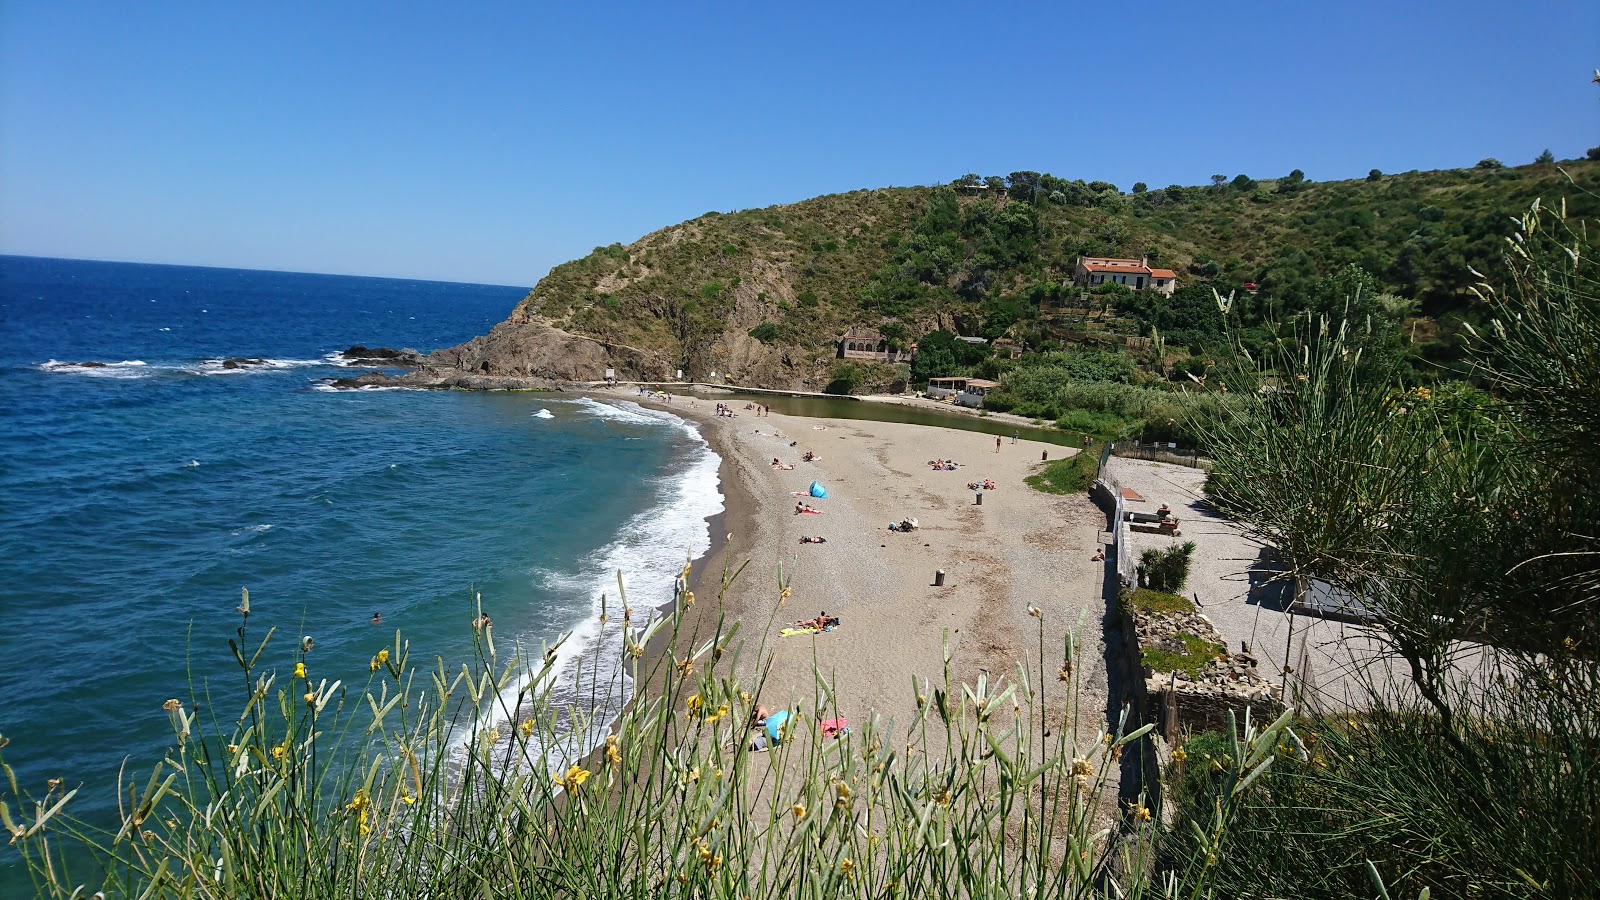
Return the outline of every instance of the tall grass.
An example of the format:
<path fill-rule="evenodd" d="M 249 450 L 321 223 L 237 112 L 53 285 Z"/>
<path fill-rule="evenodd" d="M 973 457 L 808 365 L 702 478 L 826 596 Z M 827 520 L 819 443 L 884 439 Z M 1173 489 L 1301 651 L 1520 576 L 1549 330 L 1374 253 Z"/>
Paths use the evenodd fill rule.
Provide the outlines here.
<path fill-rule="evenodd" d="M 768 753 L 754 753 L 748 739 L 770 662 L 763 640 L 749 646 L 722 616 L 691 617 L 686 566 L 672 612 L 653 616 L 619 602 L 601 617 L 620 628 L 627 682 L 586 661 L 589 684 L 558 692 L 555 647 L 527 660 L 501 654 L 491 625 L 478 633 L 475 658 L 456 670 L 421 661 L 402 634 L 375 650 L 365 684 L 347 685 L 318 670 L 316 653 L 285 645 L 251 622 L 246 599 L 235 639 L 236 679 L 166 703 L 175 738 L 164 758 L 124 784 L 120 827 L 102 832 L 73 817 L 73 792 L 52 781 L 38 798 L 5 767 L 10 796 L 0 812 L 40 896 L 225 897 L 1056 897 L 1176 895 L 1178 880 L 1150 878 L 1149 811 L 1136 803 L 1112 814 L 1120 758 L 1146 738 L 1125 721 L 1087 746 L 1074 746 L 1080 717 L 1100 714 L 1079 706 L 1080 645 L 1073 635 L 1047 653 L 1041 613 L 1037 641 L 1011 674 L 959 684 L 950 674 L 956 648 L 946 645 L 941 676 L 912 683 L 916 709 L 909 721 L 853 720 L 849 734 L 825 740 L 816 723 L 837 714 L 833 685 L 815 669 L 813 698 L 793 706 L 784 739 Z M 579 760 L 561 753 L 567 741 L 599 727 L 591 712 L 630 689 L 633 699 L 596 749 Z M 1270 729 L 1240 750 L 1259 757 L 1279 739 Z M 1204 884 L 1191 879 L 1183 884 L 1186 897 Z M 722 573 L 723 592 L 738 573 Z"/>
<path fill-rule="evenodd" d="M 1459 683 L 1449 698 L 1458 723 L 1453 733 L 1443 725 L 1436 709 L 1393 685 L 1372 686 L 1370 707 L 1359 713 L 1332 712 L 1304 717 L 1294 728 L 1302 742 L 1279 747 L 1280 762 L 1260 780 L 1261 790 L 1235 797 L 1236 816 L 1220 846 L 1214 886 L 1221 896 L 1332 898 L 1368 893 L 1375 870 L 1391 889 L 1414 896 L 1425 887 L 1440 897 L 1524 898 L 1593 896 L 1600 879 L 1600 719 L 1592 703 L 1576 704 L 1535 684 L 1492 678 L 1475 684 Z M 1175 781 L 1179 824 L 1165 838 L 1163 854 L 1173 865 L 1184 865 L 1203 843 L 1188 822 L 1208 823 L 1218 802 L 1229 797 L 1226 778 L 1237 772 L 1229 736 L 1207 733 L 1186 743 L 1183 775 Z M 1600 674 L 1592 661 L 1581 664 L 1591 685 Z"/>

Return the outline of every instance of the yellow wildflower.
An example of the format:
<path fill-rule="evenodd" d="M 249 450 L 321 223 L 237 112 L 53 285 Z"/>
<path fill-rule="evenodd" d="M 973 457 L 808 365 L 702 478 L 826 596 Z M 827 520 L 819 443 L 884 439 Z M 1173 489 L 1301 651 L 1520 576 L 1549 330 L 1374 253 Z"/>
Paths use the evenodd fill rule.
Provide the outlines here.
<path fill-rule="evenodd" d="M 1187 754 L 1185 750 L 1181 747 L 1180 747 L 1173 750 L 1172 755 L 1173 760 L 1180 763 L 1186 760 Z"/>
<path fill-rule="evenodd" d="M 305 664 L 302 662 L 296 662 L 294 669 L 294 677 L 299 678 L 305 678 L 307 674 Z"/>
<path fill-rule="evenodd" d="M 408 805 L 412 805 L 416 802 L 416 798 L 408 794 L 403 794 L 401 798 L 402 802 Z"/>
<path fill-rule="evenodd" d="M 286 754 L 287 750 L 287 744 L 281 744 L 273 747 L 271 751 L 271 755 L 274 760 L 282 760 Z"/>
<path fill-rule="evenodd" d="M 790 810 L 794 817 L 797 819 L 803 818 L 806 813 L 806 807 L 801 803 L 797 802 L 791 806 Z"/>
<path fill-rule="evenodd" d="M 519 724 L 518 729 L 519 733 L 525 738 L 530 736 L 534 730 L 535 724 L 533 720 L 529 719 Z"/>
<path fill-rule="evenodd" d="M 695 669 L 693 656 L 687 656 L 680 661 L 676 661 L 675 665 L 681 677 L 687 677 L 693 674 Z"/>
<path fill-rule="evenodd" d="M 686 706 L 691 714 L 698 714 L 703 706 L 703 699 L 697 694 L 686 697 Z"/>
<path fill-rule="evenodd" d="M 693 591 L 687 591 L 684 596 L 684 606 L 692 606 L 695 601 L 695 597 Z"/>
<path fill-rule="evenodd" d="M 573 789 L 579 788 L 588 780 L 592 773 L 578 765 L 572 765 L 564 775 L 558 774 L 552 776 L 554 785 Z"/>
<path fill-rule="evenodd" d="M 170 713 L 179 709 L 182 704 L 180 700 L 176 699 L 169 699 L 163 703 L 163 709 Z"/>
<path fill-rule="evenodd" d="M 1152 820 L 1151 814 L 1148 808 L 1134 802 L 1130 807 L 1131 814 L 1136 823 L 1146 823 Z"/>
<path fill-rule="evenodd" d="M 612 764 L 620 764 L 622 759 L 615 734 L 607 737 L 606 741 L 605 756 Z"/>
<path fill-rule="evenodd" d="M 1039 607 L 1031 605 L 1027 607 L 1028 616 L 1036 618 L 1042 618 L 1042 611 Z"/>
<path fill-rule="evenodd" d="M 377 655 L 377 659 L 380 664 L 385 664 L 388 662 L 390 654 L 388 649 L 381 649 Z"/>
<path fill-rule="evenodd" d="M 1072 770 L 1074 775 L 1088 776 L 1093 774 L 1093 766 L 1087 758 L 1081 757 L 1077 757 L 1073 759 Z"/>
<path fill-rule="evenodd" d="M 308 706 L 314 705 L 316 701 L 316 694 L 312 692 L 305 693 L 303 698 Z"/>
<path fill-rule="evenodd" d="M 839 866 L 841 873 L 849 874 L 853 866 L 853 862 L 848 858 L 842 859 Z"/>

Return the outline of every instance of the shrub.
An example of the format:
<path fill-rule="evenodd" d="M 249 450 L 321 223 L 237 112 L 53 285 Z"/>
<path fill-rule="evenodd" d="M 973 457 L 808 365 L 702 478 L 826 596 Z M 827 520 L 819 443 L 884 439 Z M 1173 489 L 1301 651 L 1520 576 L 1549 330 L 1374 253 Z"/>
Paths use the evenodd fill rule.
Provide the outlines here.
<path fill-rule="evenodd" d="M 1173 544 L 1164 549 L 1149 548 L 1143 551 L 1137 569 L 1137 574 L 1140 586 L 1161 592 L 1172 593 L 1183 589 L 1186 584 L 1196 543 L 1189 541 L 1182 544 Z"/>
<path fill-rule="evenodd" d="M 775 324 L 768 322 L 764 322 L 749 331 L 749 335 L 753 338 L 763 343 L 772 343 L 778 336 L 778 329 Z"/>

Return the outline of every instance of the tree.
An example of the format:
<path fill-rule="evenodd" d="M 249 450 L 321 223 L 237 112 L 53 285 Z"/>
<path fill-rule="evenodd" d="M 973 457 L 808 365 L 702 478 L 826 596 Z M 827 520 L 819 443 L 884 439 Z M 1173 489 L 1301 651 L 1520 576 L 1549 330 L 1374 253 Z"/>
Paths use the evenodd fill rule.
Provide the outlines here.
<path fill-rule="evenodd" d="M 1482 159 L 1476 164 L 1476 168 L 1483 169 L 1499 169 L 1504 168 L 1504 164 L 1498 159 L 1490 157 Z"/>
<path fill-rule="evenodd" d="M 1600 146 L 1598 146 L 1589 148 L 1586 152 L 1586 158 L 1590 160 L 1600 160 Z"/>
<path fill-rule="evenodd" d="M 1255 180 L 1244 174 L 1239 174 L 1232 180 L 1231 185 L 1233 189 L 1239 192 L 1248 192 L 1254 190 L 1257 184 Z"/>
<path fill-rule="evenodd" d="M 1369 171 L 1366 180 L 1370 182 L 1380 181 L 1384 174 L 1377 168 L 1374 168 Z"/>
<path fill-rule="evenodd" d="M 1555 162 L 1555 158 L 1550 150 L 1547 148 L 1535 158 L 1535 164 L 1551 164 Z"/>
<path fill-rule="evenodd" d="M 1211 176 L 1211 182 L 1214 187 L 1221 188 L 1228 180 L 1226 175 L 1220 174 L 1215 174 Z"/>
<path fill-rule="evenodd" d="M 1147 185 L 1143 182 L 1135 182 L 1132 188 L 1132 192 L 1136 194 L 1141 194 L 1147 191 Z"/>
<path fill-rule="evenodd" d="M 1404 383 L 1401 365 L 1366 353 L 1371 318 L 1363 313 L 1341 321 L 1326 315 L 1302 327 L 1297 341 L 1266 360 L 1239 357 L 1231 368 L 1233 397 L 1205 438 L 1216 464 L 1206 492 L 1253 536 L 1279 550 L 1293 575 L 1327 582 L 1350 593 L 1375 617 L 1379 636 L 1408 667 L 1411 681 L 1437 712 L 1446 735 L 1456 735 L 1451 684 L 1464 642 L 1488 643 L 1496 660 L 1511 665 L 1549 691 L 1566 692 L 1588 703 L 1600 670 L 1592 664 L 1600 639 L 1600 541 L 1592 525 L 1600 519 L 1600 493 L 1587 486 L 1600 476 L 1600 448 L 1592 438 L 1600 423 L 1600 297 L 1595 294 L 1596 270 L 1582 232 L 1534 206 L 1509 242 L 1499 285 L 1483 281 L 1475 290 L 1497 317 L 1475 342 L 1475 372 L 1488 376 L 1499 397 L 1468 403 Z"/>

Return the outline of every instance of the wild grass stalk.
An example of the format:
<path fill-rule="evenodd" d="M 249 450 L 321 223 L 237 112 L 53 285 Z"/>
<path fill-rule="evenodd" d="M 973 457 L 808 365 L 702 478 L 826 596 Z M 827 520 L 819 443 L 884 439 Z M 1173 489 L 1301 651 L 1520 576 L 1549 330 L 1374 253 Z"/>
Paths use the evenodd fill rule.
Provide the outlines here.
<path fill-rule="evenodd" d="M 175 743 L 146 777 L 125 779 L 120 827 L 100 832 L 72 817 L 73 792 L 54 781 L 37 801 L 6 767 L 10 797 L 0 814 L 42 897 L 122 896 L 141 897 L 990 897 L 1193 896 L 1204 889 L 1204 866 L 1181 880 L 1148 876 L 1150 842 L 1112 840 L 1149 829 L 1150 811 L 1135 803 L 1124 818 L 1106 818 L 1120 757 L 1149 733 L 1123 720 L 1088 746 L 1075 746 L 1080 709 L 1077 631 L 1048 662 L 1040 612 L 1036 654 L 1009 674 L 961 684 L 952 674 L 956 650 L 947 642 L 940 676 L 916 681 L 911 721 L 853 720 L 849 732 L 827 740 L 817 722 L 837 714 L 834 685 L 815 667 L 812 701 L 790 704 L 782 739 L 767 753 L 753 751 L 751 723 L 764 698 L 765 641 L 746 667 L 739 626 L 720 616 L 691 616 L 686 566 L 669 613 L 649 613 L 630 607 L 624 593 L 600 623 L 617 629 L 620 668 L 585 659 L 571 685 L 556 664 L 557 645 L 525 656 L 501 653 L 491 624 L 477 631 L 474 657 L 456 669 L 421 662 L 403 633 L 374 651 L 365 683 L 353 686 L 319 673 L 315 652 L 281 646 L 272 628 L 260 635 L 244 603 L 233 647 L 239 681 L 167 703 Z M 1240 744 L 1250 759 L 1265 756 L 1277 738 L 1272 728 Z M 574 755 L 576 743 L 593 733 L 598 742 L 585 756 Z M 596 716 L 621 707 L 609 729 Z M 723 593 L 738 573 L 723 572 Z"/>

